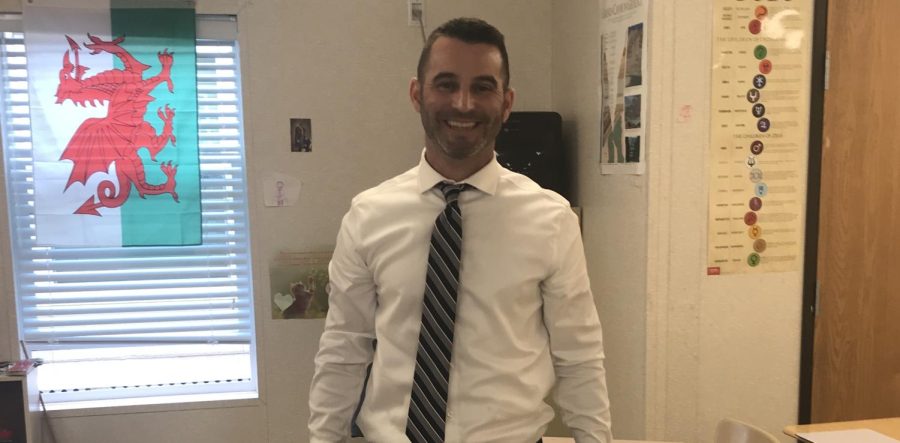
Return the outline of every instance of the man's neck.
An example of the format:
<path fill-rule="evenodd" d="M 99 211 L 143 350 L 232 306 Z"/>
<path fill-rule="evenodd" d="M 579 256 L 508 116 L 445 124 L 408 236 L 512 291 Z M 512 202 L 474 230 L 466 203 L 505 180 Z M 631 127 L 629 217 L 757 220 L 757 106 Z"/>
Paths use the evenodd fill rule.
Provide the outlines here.
<path fill-rule="evenodd" d="M 486 150 L 478 155 L 470 158 L 462 159 L 454 159 L 440 153 L 433 149 L 426 147 L 425 154 L 425 159 L 433 169 L 445 178 L 458 182 L 462 181 L 476 173 L 493 160 L 493 149 Z"/>

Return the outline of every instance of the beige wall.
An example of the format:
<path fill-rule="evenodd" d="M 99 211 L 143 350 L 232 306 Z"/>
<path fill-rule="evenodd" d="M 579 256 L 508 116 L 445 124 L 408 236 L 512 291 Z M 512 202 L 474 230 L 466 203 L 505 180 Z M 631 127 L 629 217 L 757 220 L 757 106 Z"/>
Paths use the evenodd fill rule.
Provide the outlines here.
<path fill-rule="evenodd" d="M 704 277 L 706 193 L 705 166 L 708 136 L 711 0 L 687 0 L 654 2 L 647 28 L 649 50 L 648 173 L 641 176 L 601 176 L 598 170 L 599 0 L 426 0 L 426 29 L 456 15 L 476 15 L 496 24 L 507 35 L 518 110 L 554 110 L 563 115 L 566 144 L 573 150 L 575 202 L 583 207 L 584 238 L 591 276 L 604 327 L 614 431 L 618 438 L 649 438 L 710 443 L 715 422 L 726 415 L 757 422 L 774 433 L 795 419 L 799 347 L 800 274 L 792 273 L 746 277 Z M 329 248 L 352 195 L 414 165 L 422 145 L 420 122 L 408 103 L 407 88 L 421 44 L 419 29 L 406 27 L 406 0 L 198 0 L 198 12 L 237 14 L 239 21 L 254 263 L 261 400 L 233 407 L 97 411 L 53 419 L 60 442 L 289 442 L 306 440 L 307 391 L 322 321 L 274 321 L 269 318 L 267 263 L 281 249 Z M 0 360 L 16 353 L 5 205 L 0 205 L 0 313 Z M 268 171 L 292 175 L 304 182 L 299 205 L 286 208 L 263 208 L 259 182 Z M 314 152 L 306 154 L 289 153 L 288 118 L 304 117 L 313 119 Z M 675 122 L 674 114 L 686 104 L 695 110 L 690 121 Z M 0 0 L 0 11 L 20 11 L 20 0 Z"/>
<path fill-rule="evenodd" d="M 665 367 L 648 373 L 648 413 L 650 433 L 676 436 L 687 441 L 708 441 L 718 419 L 729 416 L 756 423 L 779 436 L 781 428 L 797 419 L 802 276 L 800 271 L 752 276 L 706 277 L 707 158 L 709 150 L 712 0 L 684 0 L 677 3 L 656 1 L 651 20 L 652 105 L 651 164 L 649 171 L 649 190 L 648 331 L 648 364 L 665 362 Z M 691 118 L 674 118 L 687 106 L 694 111 Z M 805 174 L 805 164 L 798 173 Z"/>
<path fill-rule="evenodd" d="M 646 330 L 645 306 L 647 255 L 647 176 L 612 176 L 599 174 L 599 82 L 600 2 L 555 0 L 553 4 L 553 108 L 563 116 L 565 143 L 574 151 L 572 169 L 575 173 L 575 204 L 582 206 L 583 236 L 591 280 L 603 326 L 614 435 L 621 438 L 642 437 L 644 432 L 644 375 L 646 368 L 645 344 Z"/>

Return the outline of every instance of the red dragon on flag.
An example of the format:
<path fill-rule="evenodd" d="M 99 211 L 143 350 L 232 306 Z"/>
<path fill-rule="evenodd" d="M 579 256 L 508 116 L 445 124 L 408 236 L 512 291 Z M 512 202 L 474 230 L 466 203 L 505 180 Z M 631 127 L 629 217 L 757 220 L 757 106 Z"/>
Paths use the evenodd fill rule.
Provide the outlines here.
<path fill-rule="evenodd" d="M 157 54 L 162 68 L 156 76 L 144 79 L 142 74 L 151 67 L 140 62 L 120 45 L 125 39 L 121 36 L 108 42 L 88 34 L 91 43 L 83 44 L 94 55 L 104 52 L 116 56 L 122 63 L 125 69 L 111 69 L 87 78 L 83 76 L 89 68 L 81 65 L 79 59 L 79 44 L 66 35 L 70 48 L 63 56 L 63 66 L 59 73 L 59 85 L 56 92 L 57 104 L 70 100 L 76 105 L 85 106 L 87 102 L 96 107 L 98 102 L 108 103 L 107 114 L 104 118 L 89 118 L 82 123 L 71 138 L 59 160 L 70 160 L 74 163 L 65 190 L 77 181 L 86 185 L 90 176 L 98 172 L 107 172 L 111 164 L 115 164 L 116 184 L 111 180 L 103 180 L 98 184 L 96 194 L 87 199 L 74 213 L 99 216 L 98 207 L 114 208 L 122 205 L 128 197 L 133 184 L 142 199 L 149 195 L 171 194 L 178 203 L 175 177 L 177 166 L 170 161 L 160 164 L 160 169 L 166 177 L 164 184 L 147 184 L 143 163 L 137 151 L 147 147 L 151 160 L 156 161 L 156 156 L 170 142 L 175 146 L 175 136 L 172 129 L 175 110 L 166 105 L 157 109 L 157 114 L 164 124 L 162 132 L 158 134 L 153 126 L 144 119 L 148 104 L 155 100 L 149 93 L 160 84 L 166 81 L 169 92 L 173 92 L 174 87 L 170 74 L 174 55 L 165 49 Z M 75 64 L 71 63 L 70 52 L 74 55 Z"/>

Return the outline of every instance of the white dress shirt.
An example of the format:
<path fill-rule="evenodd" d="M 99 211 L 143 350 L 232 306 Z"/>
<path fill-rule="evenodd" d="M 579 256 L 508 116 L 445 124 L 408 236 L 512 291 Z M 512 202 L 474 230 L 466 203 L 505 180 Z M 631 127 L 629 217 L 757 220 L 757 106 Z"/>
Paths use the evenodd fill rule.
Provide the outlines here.
<path fill-rule="evenodd" d="M 556 383 L 555 399 L 577 442 L 612 442 L 600 323 L 590 288 L 577 218 L 564 198 L 501 166 L 495 160 L 464 181 L 474 188 L 460 193 L 463 233 L 460 280 L 450 374 L 445 442 L 537 442 L 554 415 L 544 400 Z M 447 180 L 429 166 L 423 155 L 418 166 L 355 197 L 343 221 L 329 269 L 331 282 L 330 304 L 310 392 L 310 433 L 312 442 L 341 442 L 349 435 L 352 417 L 362 392 L 367 364 L 373 364 L 357 423 L 368 441 L 390 443 L 408 441 L 405 434 L 423 304 L 427 258 L 434 221 L 446 204 L 435 184 Z"/>

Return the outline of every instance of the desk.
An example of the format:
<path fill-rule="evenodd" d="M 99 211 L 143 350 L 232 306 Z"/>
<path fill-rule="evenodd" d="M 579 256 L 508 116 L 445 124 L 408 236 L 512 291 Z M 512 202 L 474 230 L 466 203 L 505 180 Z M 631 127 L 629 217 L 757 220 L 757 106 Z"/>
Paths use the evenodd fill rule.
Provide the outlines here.
<path fill-rule="evenodd" d="M 797 433 L 830 431 L 867 428 L 878 432 L 892 438 L 900 440 L 900 417 L 891 418 L 838 422 L 824 423 L 805 425 L 795 425 L 787 426 L 782 430 L 787 436 L 796 437 Z"/>

